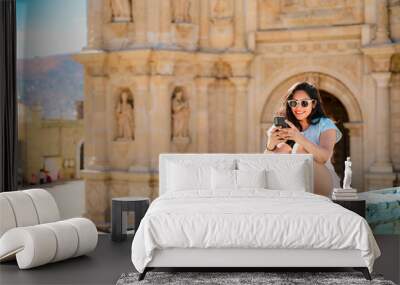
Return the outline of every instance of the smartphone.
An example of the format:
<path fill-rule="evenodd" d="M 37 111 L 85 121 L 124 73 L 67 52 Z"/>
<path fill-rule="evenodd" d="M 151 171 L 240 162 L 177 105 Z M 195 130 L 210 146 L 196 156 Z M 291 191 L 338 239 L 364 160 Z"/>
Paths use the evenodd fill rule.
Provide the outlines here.
<path fill-rule="evenodd" d="M 279 126 L 283 128 L 289 128 L 289 126 L 285 121 L 285 117 L 281 116 L 278 116 L 274 117 L 274 118 L 273 122 L 275 126 Z"/>

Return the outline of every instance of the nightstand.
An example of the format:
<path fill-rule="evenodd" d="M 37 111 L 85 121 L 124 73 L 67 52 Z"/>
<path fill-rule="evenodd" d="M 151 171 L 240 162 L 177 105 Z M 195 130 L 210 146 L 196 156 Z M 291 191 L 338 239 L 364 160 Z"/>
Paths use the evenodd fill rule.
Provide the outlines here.
<path fill-rule="evenodd" d="M 146 197 L 120 197 L 118 198 L 112 198 L 112 213 L 111 217 L 112 223 L 111 237 L 113 241 L 124 241 L 127 237 L 128 212 L 134 211 L 135 215 L 135 234 L 140 223 L 146 212 L 148 208 L 150 203 L 150 199 Z"/>
<path fill-rule="evenodd" d="M 333 202 L 338 204 L 345 208 L 354 212 L 365 218 L 366 212 L 366 202 L 367 201 L 358 199 L 359 200 L 332 200 Z"/>

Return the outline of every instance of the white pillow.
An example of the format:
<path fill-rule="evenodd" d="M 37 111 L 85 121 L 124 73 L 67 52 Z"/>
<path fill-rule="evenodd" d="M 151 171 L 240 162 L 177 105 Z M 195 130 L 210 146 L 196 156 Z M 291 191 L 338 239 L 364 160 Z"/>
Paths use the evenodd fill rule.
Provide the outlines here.
<path fill-rule="evenodd" d="M 192 166 L 189 167 L 181 164 L 169 163 L 168 174 L 169 176 L 167 181 L 169 186 L 167 187 L 169 191 L 181 191 L 197 189 L 210 189 L 210 167 L 202 166 L 204 167 Z"/>
<path fill-rule="evenodd" d="M 302 165 L 297 165 L 290 170 L 290 176 L 286 173 L 276 169 L 269 170 L 267 174 L 268 188 L 273 189 L 285 190 L 292 191 L 299 191 L 306 192 L 307 187 L 307 183 L 303 168 L 304 168 L 304 164 Z"/>
<path fill-rule="evenodd" d="M 199 190 L 211 190 L 211 168 L 222 169 L 234 169 L 236 164 L 236 160 L 218 159 L 178 159 L 168 162 L 166 166 L 167 175 L 166 184 L 167 191 Z"/>
<path fill-rule="evenodd" d="M 264 159 L 260 158 L 238 159 L 238 166 L 239 170 L 267 170 L 267 188 L 277 190 L 300 191 L 306 191 L 308 187 L 309 183 L 314 183 L 307 179 L 309 171 L 308 166 L 304 160 L 300 160 L 296 161 L 294 156 L 288 159 L 282 158 L 273 159 L 269 156 Z"/>
<path fill-rule="evenodd" d="M 235 190 L 236 188 L 236 170 L 226 169 L 220 169 L 212 168 L 211 173 L 211 182 L 212 186 L 210 187 L 214 190 L 221 189 L 226 189 Z"/>
<path fill-rule="evenodd" d="M 265 169 L 261 169 L 263 170 L 236 170 L 237 180 L 237 188 L 267 188 L 267 179 L 266 175 L 267 173 Z"/>
<path fill-rule="evenodd" d="M 215 190 L 222 189 L 233 190 L 237 190 L 241 188 L 266 188 L 266 170 L 236 170 L 222 169 L 218 169 L 212 168 L 211 173 L 212 189 Z"/>

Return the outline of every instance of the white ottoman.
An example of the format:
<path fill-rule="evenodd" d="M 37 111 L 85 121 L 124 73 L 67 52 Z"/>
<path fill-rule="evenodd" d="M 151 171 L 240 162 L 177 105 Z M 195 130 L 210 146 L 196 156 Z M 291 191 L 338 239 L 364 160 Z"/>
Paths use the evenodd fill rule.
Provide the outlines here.
<path fill-rule="evenodd" d="M 45 264 L 83 255 L 95 249 L 98 239 L 98 235 L 97 230 L 93 222 L 85 218 L 76 218 L 60 221 L 58 208 L 53 198 L 47 191 L 40 189 L 29 190 L 4 193 L 0 193 L 0 261 L 10 260 L 16 258 L 18 265 L 20 269 L 27 269 Z"/>

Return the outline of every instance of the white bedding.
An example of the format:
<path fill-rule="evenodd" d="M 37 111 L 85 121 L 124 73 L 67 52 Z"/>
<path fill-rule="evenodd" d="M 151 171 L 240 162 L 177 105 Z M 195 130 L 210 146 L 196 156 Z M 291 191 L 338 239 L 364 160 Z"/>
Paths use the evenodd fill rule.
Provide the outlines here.
<path fill-rule="evenodd" d="M 173 192 L 164 194 L 154 201 L 140 224 L 132 244 L 132 262 L 140 273 L 152 259 L 154 249 L 177 248 L 241 248 L 340 249 L 359 249 L 367 267 L 372 272 L 374 260 L 380 256 L 380 251 L 365 219 L 354 213 L 332 202 L 328 198 L 306 192 L 257 189 L 243 189 L 239 191 L 218 190 L 218 192 L 196 191 Z"/>

